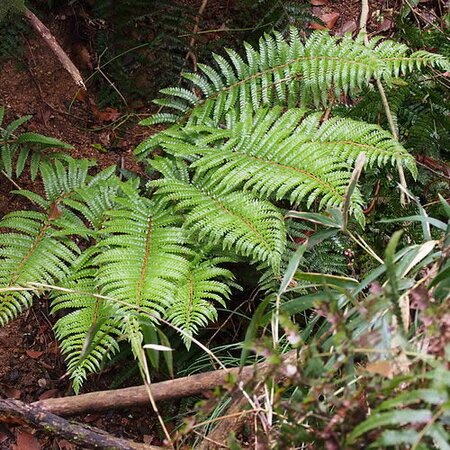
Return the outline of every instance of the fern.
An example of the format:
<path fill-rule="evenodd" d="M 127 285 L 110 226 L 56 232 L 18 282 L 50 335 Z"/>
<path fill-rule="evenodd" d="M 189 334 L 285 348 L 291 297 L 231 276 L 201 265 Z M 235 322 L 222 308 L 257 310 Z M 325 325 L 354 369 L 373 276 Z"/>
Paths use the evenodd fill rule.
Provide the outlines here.
<path fill-rule="evenodd" d="M 234 278 L 233 274 L 228 270 L 217 266 L 217 264 L 223 262 L 223 258 L 212 258 L 214 259 L 199 262 L 193 261 L 189 266 L 186 276 L 179 280 L 175 295 L 176 300 L 170 307 L 167 312 L 167 318 L 184 332 L 183 339 L 188 349 L 191 343 L 191 337 L 197 333 L 200 327 L 203 327 L 217 319 L 217 312 L 211 301 L 213 300 L 225 307 L 225 299 L 229 298 L 230 293 L 230 289 L 229 285 L 217 279 L 230 280 Z"/>
<path fill-rule="evenodd" d="M 350 179 L 352 165 L 360 153 L 366 153 L 369 166 L 395 163 L 398 159 L 416 176 L 414 160 L 389 134 L 376 126 L 347 119 L 334 118 L 320 125 L 320 116 L 314 114 L 303 118 L 305 111 L 293 108 L 284 113 L 279 106 L 271 109 L 260 109 L 255 114 L 247 113 L 227 129 L 210 127 L 188 126 L 181 130 L 171 129 L 148 140 L 136 150 L 142 155 L 150 154 L 156 147 L 162 147 L 168 153 L 192 161 L 191 167 L 195 170 L 195 184 L 213 192 L 225 194 L 234 189 L 251 190 L 260 197 L 273 200 L 287 199 L 292 204 L 298 204 L 306 198 L 306 207 L 310 208 L 314 201 L 318 198 L 318 208 L 343 206 L 346 189 Z M 352 197 L 351 210 L 362 224 L 364 220 L 361 207 L 363 200 L 357 190 Z M 153 167 L 164 173 L 163 163 L 152 162 Z M 156 181 L 155 185 L 166 185 L 167 181 Z M 185 196 L 194 195 L 185 191 Z"/>
<path fill-rule="evenodd" d="M 71 240 L 66 237 L 58 235 L 58 227 L 60 219 L 52 220 L 45 213 L 30 211 L 18 211 L 6 215 L 0 222 L 0 228 L 12 230 L 0 234 L 0 284 L 2 288 L 0 295 L 0 324 L 4 325 L 10 320 L 18 316 L 23 310 L 32 304 L 33 292 L 17 289 L 31 282 L 38 282 L 52 284 L 57 280 L 67 275 L 70 267 L 79 252 L 78 248 Z"/>
<path fill-rule="evenodd" d="M 23 116 L 13 121 L 5 127 L 2 126 L 5 113 L 4 107 L 0 107 L 0 167 L 11 177 L 14 171 L 17 177 L 21 176 L 28 158 L 30 159 L 30 170 L 32 179 L 34 180 L 38 172 L 41 161 L 45 159 L 43 150 L 49 148 L 54 148 L 71 149 L 71 146 L 57 139 L 49 137 L 33 132 L 27 132 L 23 133 L 18 136 L 14 134 L 18 128 L 28 121 L 32 116 Z M 55 158 L 60 155 L 54 155 Z"/>
<path fill-rule="evenodd" d="M 234 192 L 224 193 L 213 185 L 213 179 L 196 182 L 177 179 L 173 172 L 173 166 L 166 160 L 154 160 L 152 165 L 166 176 L 162 179 L 154 181 L 153 185 L 158 187 L 158 193 L 177 203 L 177 208 L 186 211 L 185 222 L 185 227 L 200 240 L 205 240 L 210 243 L 216 244 L 221 242 L 224 250 L 232 247 L 236 252 L 244 256 L 249 256 L 259 261 L 266 261 L 274 267 L 279 265 L 285 245 L 285 231 L 281 215 L 271 203 L 259 199 L 250 193 Z"/>
<path fill-rule="evenodd" d="M 375 78 L 391 84 L 393 78 L 427 66 L 433 66 L 445 69 L 449 67 L 448 61 L 442 56 L 423 51 L 410 53 L 407 46 L 390 41 L 372 40 L 366 45 L 362 34 L 355 40 L 348 36 L 341 38 L 334 37 L 325 32 L 314 32 L 303 45 L 295 29 L 291 30 L 289 42 L 279 34 L 267 35 L 261 38 L 258 51 L 246 43 L 245 48 L 245 59 L 233 50 L 227 50 L 228 58 L 215 54 L 216 68 L 199 64 L 202 74 L 190 73 L 184 75 L 200 94 L 193 97 L 188 90 L 181 88 L 172 88 L 160 91 L 167 96 L 155 102 L 166 107 L 164 111 L 144 120 L 141 124 L 174 123 L 187 116 L 191 122 L 220 124 L 227 113 L 235 112 L 250 104 L 255 111 L 261 107 L 278 104 L 290 107 L 301 105 L 328 106 L 330 95 L 339 98 L 341 94 L 355 96 Z"/>
<path fill-rule="evenodd" d="M 215 55 L 216 67 L 198 65 L 203 73 L 186 75 L 194 90 L 182 87 L 165 89 L 165 98 L 156 101 L 165 111 L 144 122 L 173 121 L 173 125 L 144 141 L 135 152 L 162 176 L 150 182 L 145 193 L 139 189 L 139 179 L 122 182 L 115 174 L 114 166 L 92 176 L 93 161 L 76 161 L 64 155 L 54 162 L 31 163 L 32 172 L 40 171 L 44 184 L 45 198 L 29 191 L 19 191 L 41 211 L 11 213 L 0 222 L 2 229 L 13 230 L 0 236 L 0 322 L 5 323 L 30 304 L 37 284 L 56 286 L 51 298 L 53 314 L 68 314 L 59 318 L 55 328 L 77 392 L 89 373 L 99 371 L 104 361 L 118 351 L 118 339 L 126 335 L 136 358 L 142 363 L 142 345 L 148 338 L 148 322 L 156 329 L 162 320 L 174 323 L 189 348 L 190 338 L 217 316 L 215 304 L 225 305 L 234 284 L 232 273 L 221 265 L 237 257 L 248 260 L 264 273 L 262 279 L 267 286 L 280 275 L 294 249 L 288 244 L 283 209 L 291 206 L 319 210 L 347 207 L 362 225 L 364 200 L 358 188 L 352 185 L 351 199 L 346 197 L 356 159 L 364 152 L 368 171 L 400 163 L 416 176 L 414 161 L 403 146 L 377 125 L 336 116 L 328 118 L 307 108 L 330 107 L 343 94 L 354 98 L 376 78 L 391 86 L 397 76 L 429 66 L 444 68 L 449 64 L 441 56 L 421 51 L 411 53 L 405 45 L 374 39 L 366 46 L 363 36 L 336 38 L 326 33 L 315 33 L 303 44 L 293 30 L 288 42 L 279 34 L 262 38 L 258 50 L 246 44 L 244 57 L 229 49 L 227 58 Z M 7 172 L 22 171 L 29 154 L 18 149 L 25 144 L 58 145 L 39 136 L 27 134 L 18 137 L 13 134 L 25 118 L 2 130 L 2 166 Z M 319 262 L 341 244 L 335 241 L 309 253 Z M 328 258 L 331 267 L 343 260 Z M 154 151 L 163 152 L 164 156 L 152 157 Z"/>
<path fill-rule="evenodd" d="M 74 392 L 78 393 L 88 373 L 98 372 L 104 359 L 111 356 L 120 349 L 116 340 L 120 333 L 120 317 L 117 313 L 117 307 L 112 302 L 100 297 L 95 276 L 97 271 L 95 267 L 88 267 L 90 252 L 85 252 L 73 263 L 70 275 L 58 282 L 58 286 L 65 291 L 54 291 L 52 298 L 52 314 L 64 311 L 64 315 L 55 323 L 55 333 L 66 361 L 68 370 L 72 379 Z"/>

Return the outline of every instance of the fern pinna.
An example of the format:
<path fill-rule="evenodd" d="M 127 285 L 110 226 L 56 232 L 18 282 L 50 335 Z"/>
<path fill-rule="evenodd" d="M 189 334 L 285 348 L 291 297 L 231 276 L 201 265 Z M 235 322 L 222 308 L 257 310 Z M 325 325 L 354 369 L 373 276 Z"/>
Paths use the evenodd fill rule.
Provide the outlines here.
<path fill-rule="evenodd" d="M 60 316 L 54 327 L 77 392 L 88 374 L 99 370 L 104 360 L 118 350 L 118 340 L 126 335 L 138 360 L 145 337 L 144 326 L 157 326 L 161 320 L 172 323 L 189 347 L 191 337 L 217 316 L 216 304 L 224 304 L 234 286 L 233 275 L 222 263 L 242 259 L 257 266 L 266 287 L 278 276 L 293 246 L 283 212 L 287 206 L 316 210 L 346 207 L 360 225 L 364 225 L 364 199 L 357 187 L 349 199 L 345 199 L 355 161 L 362 152 L 366 155 L 367 169 L 401 164 L 416 176 L 415 160 L 390 134 L 377 125 L 334 115 L 334 105 L 344 96 L 355 98 L 376 79 L 388 84 L 400 75 L 429 66 L 447 68 L 449 63 L 439 55 L 423 52 L 410 53 L 407 47 L 390 41 L 336 38 L 321 32 L 314 33 L 304 44 L 293 30 L 288 42 L 278 34 L 263 37 L 258 50 L 245 44 L 245 57 L 228 50 L 228 59 L 215 55 L 217 67 L 199 66 L 203 74 L 186 74 L 189 86 L 163 90 L 166 97 L 155 102 L 166 109 L 142 123 L 168 122 L 172 125 L 145 140 L 135 151 L 138 156 L 161 175 L 141 191 L 138 181 L 120 181 L 113 166 L 93 176 L 88 173 L 92 163 L 67 158 L 39 165 L 47 198 L 28 191 L 21 191 L 40 211 L 11 213 L 0 222 L 3 233 L 0 240 L 0 320 L 4 324 L 31 304 L 32 296 L 51 290 L 52 311 Z M 327 115 L 314 110 L 327 107 Z"/>

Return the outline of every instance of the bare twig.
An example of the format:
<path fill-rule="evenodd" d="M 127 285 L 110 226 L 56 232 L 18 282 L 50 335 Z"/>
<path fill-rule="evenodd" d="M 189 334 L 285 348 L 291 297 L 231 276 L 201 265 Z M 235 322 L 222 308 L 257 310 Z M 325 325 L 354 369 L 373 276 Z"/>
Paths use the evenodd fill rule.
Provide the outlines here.
<path fill-rule="evenodd" d="M 195 19 L 195 23 L 192 34 L 192 37 L 189 44 L 189 49 L 185 59 L 191 58 L 193 65 L 193 70 L 197 72 L 197 59 L 194 52 L 194 49 L 196 38 L 197 33 L 198 35 L 200 20 L 207 6 L 208 0 L 203 0 L 199 9 L 197 15 Z"/>
<path fill-rule="evenodd" d="M 50 31 L 39 19 L 36 15 L 27 8 L 25 8 L 24 14 L 26 18 L 35 31 L 39 34 L 57 57 L 58 59 L 77 85 L 85 90 L 86 86 L 78 69 L 73 63 L 65 52 L 58 43 Z"/>
<path fill-rule="evenodd" d="M 144 385 L 115 390 L 94 392 L 71 397 L 47 399 L 33 403 L 32 406 L 40 406 L 46 411 L 63 416 L 79 414 L 89 411 L 109 410 L 115 408 L 123 408 L 149 404 L 148 390 Z M 239 373 L 239 368 L 224 369 L 202 373 L 176 379 L 151 384 L 150 388 L 152 396 L 155 402 L 197 395 L 224 384 L 224 380 L 230 375 L 239 377 L 240 382 L 247 382 L 257 373 L 265 371 L 269 366 L 264 362 L 253 366 L 246 366 Z M 296 352 L 292 351 L 282 356 L 286 360 L 295 359 Z"/>

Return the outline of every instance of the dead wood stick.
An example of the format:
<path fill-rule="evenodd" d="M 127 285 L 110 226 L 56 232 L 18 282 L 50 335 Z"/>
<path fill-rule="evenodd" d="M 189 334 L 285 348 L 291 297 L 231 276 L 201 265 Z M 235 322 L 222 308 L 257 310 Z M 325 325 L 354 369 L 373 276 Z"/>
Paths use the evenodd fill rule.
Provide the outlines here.
<path fill-rule="evenodd" d="M 120 389 L 89 393 L 71 397 L 47 399 L 32 403 L 32 406 L 38 406 L 49 412 L 64 416 L 80 414 L 89 411 L 96 411 L 145 405 L 149 405 L 149 400 L 145 385 Z M 259 372 L 264 371 L 268 368 L 268 364 L 264 362 L 256 365 L 245 366 L 239 375 L 239 368 L 234 368 L 227 370 L 219 370 L 202 373 L 176 379 L 151 384 L 151 392 L 155 402 L 200 394 L 223 384 L 227 375 L 238 376 L 239 381 L 246 382 Z M 296 356 L 296 351 L 290 351 L 283 356 L 284 360 L 293 360 Z"/>
<path fill-rule="evenodd" d="M 27 8 L 25 8 L 24 13 L 25 17 L 33 28 L 43 39 L 53 52 L 74 81 L 77 86 L 85 90 L 86 88 L 81 75 L 77 67 L 73 63 L 65 52 L 58 43 L 50 31 L 39 19 L 36 15 Z"/>
<path fill-rule="evenodd" d="M 0 400 L 0 422 L 4 422 L 20 424 L 25 424 L 49 434 L 55 435 L 82 446 L 84 449 L 87 446 L 98 449 L 135 450 L 161 450 L 161 447 L 152 446 L 115 437 L 99 429 L 67 421 L 67 420 L 48 412 L 37 406 L 27 404 L 18 400 L 7 399 L 5 400 Z"/>
<path fill-rule="evenodd" d="M 194 28 L 192 33 L 193 35 L 190 41 L 189 48 L 185 59 L 192 58 L 193 68 L 194 72 L 198 71 L 197 70 L 197 58 L 194 52 L 194 48 L 197 34 L 199 30 L 200 20 L 207 6 L 208 0 L 203 0 L 196 16 Z"/>

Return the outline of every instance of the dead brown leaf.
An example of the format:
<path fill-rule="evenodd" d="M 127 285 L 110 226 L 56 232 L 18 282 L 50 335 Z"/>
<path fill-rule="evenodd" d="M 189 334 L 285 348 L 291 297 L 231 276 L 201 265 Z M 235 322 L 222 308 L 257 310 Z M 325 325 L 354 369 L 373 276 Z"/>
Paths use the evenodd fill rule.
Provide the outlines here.
<path fill-rule="evenodd" d="M 56 202 L 53 202 L 50 207 L 50 210 L 48 218 L 50 220 L 55 220 L 59 218 L 60 217 L 62 212 L 60 207 L 59 206 Z"/>
<path fill-rule="evenodd" d="M 15 388 L 6 388 L 4 391 L 7 397 L 10 398 L 18 400 L 21 398 L 22 392 L 19 390 Z"/>
<path fill-rule="evenodd" d="M 33 359 L 37 359 L 41 357 L 43 353 L 42 351 L 27 350 L 26 353 L 29 357 Z M 49 219 L 52 214 L 52 212 L 50 212 Z"/>
<path fill-rule="evenodd" d="M 342 35 L 346 33 L 353 33 L 357 28 L 357 24 L 355 20 L 353 19 L 345 22 L 342 26 L 340 32 Z"/>
<path fill-rule="evenodd" d="M 39 442 L 31 433 L 18 429 L 16 432 L 16 444 L 13 444 L 11 448 L 13 450 L 41 450 L 41 446 Z"/>
<path fill-rule="evenodd" d="M 337 21 L 340 16 L 340 14 L 336 12 L 332 13 L 327 13 L 320 16 L 319 15 L 319 19 L 325 24 L 323 25 L 322 25 L 318 23 L 313 23 L 311 24 L 311 28 L 318 30 L 323 30 L 327 29 L 331 30 L 335 25 Z"/>
<path fill-rule="evenodd" d="M 6 433 L 0 432 L 0 444 L 4 443 L 5 441 L 9 439 L 9 437 Z"/>
<path fill-rule="evenodd" d="M 54 398 L 58 397 L 60 393 L 58 389 L 51 389 L 44 392 L 39 396 L 39 400 L 44 400 L 50 398 Z"/>
<path fill-rule="evenodd" d="M 116 109 L 111 107 L 106 107 L 104 111 L 96 110 L 95 114 L 97 118 L 100 122 L 112 122 L 116 120 L 120 117 L 121 117 L 121 113 Z"/>

